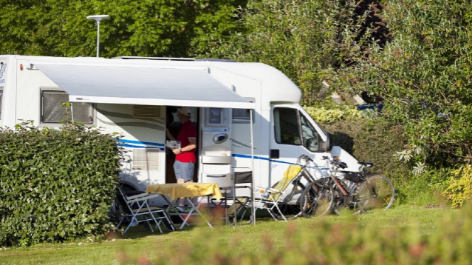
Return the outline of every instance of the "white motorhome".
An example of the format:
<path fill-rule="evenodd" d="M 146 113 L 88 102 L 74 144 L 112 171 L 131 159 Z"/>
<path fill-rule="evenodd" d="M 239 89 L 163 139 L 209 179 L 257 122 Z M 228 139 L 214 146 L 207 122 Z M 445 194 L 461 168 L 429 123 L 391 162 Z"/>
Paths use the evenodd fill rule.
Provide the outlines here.
<path fill-rule="evenodd" d="M 232 61 L 156 58 L 122 57 L 110 59 L 98 58 L 70 58 L 0 55 L 0 126 L 12 127 L 21 121 L 32 120 L 37 127 L 58 127 L 64 116 L 60 103 L 72 101 L 72 118 L 85 124 L 104 128 L 105 133 L 117 132 L 124 135 L 121 144 L 127 151 L 120 176 L 122 181 L 128 188 L 143 191 L 148 184 L 175 183 L 172 165 L 174 158 L 165 148 L 166 139 L 165 128 L 170 128 L 174 133 L 178 132 L 178 120 L 173 112 L 177 107 L 184 106 L 190 109 L 192 121 L 196 124 L 198 133 L 195 182 L 215 182 L 221 185 L 230 185 L 232 172 L 253 170 L 256 185 L 271 186 L 280 180 L 288 166 L 296 163 L 296 159 L 302 154 L 312 157 L 316 164 L 312 174 L 321 177 L 325 164 L 321 157 L 327 155 L 337 156 L 349 165 L 347 171 L 358 171 L 357 160 L 338 146 L 331 147 L 330 138 L 299 104 L 303 93 L 285 74 L 272 67 L 261 63 L 240 63 Z"/>

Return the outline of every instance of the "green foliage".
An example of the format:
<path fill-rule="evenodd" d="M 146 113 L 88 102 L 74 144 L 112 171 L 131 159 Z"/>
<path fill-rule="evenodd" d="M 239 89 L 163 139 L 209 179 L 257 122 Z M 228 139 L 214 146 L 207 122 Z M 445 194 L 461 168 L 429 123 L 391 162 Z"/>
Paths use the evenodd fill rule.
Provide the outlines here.
<path fill-rule="evenodd" d="M 345 67 L 340 70 L 336 85 L 348 91 L 367 91 L 371 94 L 379 94 L 384 97 L 386 105 L 384 111 L 386 117 L 403 125 L 404 134 L 408 137 L 409 149 L 422 149 L 421 158 L 417 161 L 424 165 L 439 168 L 456 164 L 470 163 L 472 156 L 472 127 L 468 125 L 472 117 L 472 97 L 471 60 L 472 34 L 471 25 L 472 4 L 468 1 L 431 1 L 401 0 L 386 2 L 387 7 L 382 14 L 392 35 L 392 40 L 383 46 L 372 44 L 368 59 L 359 59 L 352 67 Z"/>
<path fill-rule="evenodd" d="M 17 126 L 16 131 L 6 128 L 1 129 L 0 134 L 0 246 L 21 246 L 45 242 L 61 242 L 87 236 L 100 237 L 112 227 L 108 220 L 108 212 L 115 194 L 120 163 L 119 151 L 114 136 L 103 134 L 98 130 L 75 123 L 67 123 L 59 129 L 37 128 L 26 122 Z"/>
<path fill-rule="evenodd" d="M 350 65 L 359 57 L 363 57 L 368 43 L 382 37 L 384 26 L 379 20 L 380 16 L 373 16 L 379 12 L 377 1 L 369 1 L 369 5 L 365 1 L 317 0 L 287 1 L 283 0 L 249 0 L 247 7 L 241 8 L 239 16 L 242 26 L 228 39 L 222 39 L 221 44 L 209 51 L 209 56 L 221 58 L 228 58 L 240 61 L 250 61 L 266 63 L 282 71 L 299 86 L 304 93 L 304 103 L 311 103 L 319 100 L 319 93 L 322 88 L 322 80 L 336 80 L 335 69 L 342 65 Z"/>
<path fill-rule="evenodd" d="M 282 71 L 298 85 L 304 91 L 306 97 L 311 92 L 317 92 L 325 75 L 330 72 L 329 68 L 334 59 L 329 45 L 336 36 L 335 20 L 333 18 L 335 11 L 335 1 L 316 0 L 308 1 L 288 1 L 280 0 L 258 1 L 249 1 L 247 8 L 241 10 L 240 18 L 242 23 L 242 28 L 227 41 L 222 41 L 221 45 L 210 51 L 209 56 L 221 58 L 228 58 L 240 61 L 261 62 L 268 64 Z"/>
<path fill-rule="evenodd" d="M 316 122 L 323 123 L 331 123 L 346 120 L 353 120 L 360 119 L 364 118 L 363 114 L 357 108 L 353 106 L 343 105 L 337 105 L 329 107 L 322 106 L 318 107 L 314 107 L 304 106 L 304 108 L 307 112 Z"/>
<path fill-rule="evenodd" d="M 449 186 L 444 190 L 443 194 L 452 205 L 452 207 L 456 208 L 460 208 L 467 202 L 471 199 L 472 195 L 472 167 L 468 164 L 452 172 L 453 176 L 449 182 Z"/>
<path fill-rule="evenodd" d="M 419 205 L 440 205 L 444 204 L 444 200 L 440 194 L 448 185 L 448 181 L 452 170 L 446 167 L 437 169 L 433 168 L 425 168 L 425 171 L 418 174 L 414 174 L 411 169 L 414 168 L 418 160 L 416 154 L 411 154 L 410 159 L 401 158 L 400 154 L 409 153 L 404 150 L 408 145 L 408 139 L 403 132 L 403 127 L 388 120 L 381 116 L 373 119 L 345 120 L 327 124 L 322 124 L 325 130 L 331 132 L 334 144 L 340 146 L 350 153 L 360 161 L 369 161 L 374 163 L 374 167 L 369 171 L 384 174 L 394 182 L 396 203 L 406 204 L 407 203 Z"/>
<path fill-rule="evenodd" d="M 133 253 L 122 251 L 116 255 L 116 259 L 122 264 L 170 264 L 174 265 L 187 264 L 298 264 L 416 264 L 470 264 L 472 260 L 472 234 L 467 232 L 472 228 L 472 211 L 470 207 L 462 211 L 447 215 L 439 220 L 428 235 L 421 235 L 421 225 L 398 225 L 405 221 L 401 218 L 392 226 L 384 227 L 386 221 L 381 219 L 377 222 L 366 225 L 359 220 L 363 218 L 358 216 L 353 221 L 331 224 L 327 218 L 303 224 L 290 222 L 287 228 L 279 230 L 275 233 L 267 231 L 265 235 L 254 238 L 249 246 L 250 250 L 238 251 L 242 240 L 237 237 L 225 241 L 217 232 L 207 230 L 194 237 L 191 241 L 180 242 L 165 246 L 159 245 L 159 250 L 154 256 L 145 252 L 138 256 Z"/>
<path fill-rule="evenodd" d="M 438 206 L 438 205 L 443 206 L 447 205 L 446 200 L 441 196 L 441 192 L 447 187 L 448 180 L 450 177 L 451 169 L 447 168 L 443 168 L 439 169 L 433 169 L 425 172 L 419 175 L 408 174 L 402 175 L 398 175 L 395 179 L 396 194 L 395 196 L 396 202 L 404 204 L 405 203 L 429 207 Z"/>
<path fill-rule="evenodd" d="M 67 1 L 63 0 L 25 1 L 0 0 L 2 11 L 0 15 L 0 34 L 2 38 L 0 45 L 0 54 L 14 54 L 56 56 L 94 56 L 96 52 L 96 26 L 94 22 L 85 18 L 89 15 L 108 14 L 110 18 L 102 21 L 100 25 L 100 55 L 104 57 L 127 56 L 159 56 L 188 57 L 197 52 L 202 53 L 207 51 L 212 44 L 228 37 L 229 32 L 238 26 L 234 16 L 236 9 L 239 5 L 245 5 L 246 0 L 195 0 L 131 1 L 117 0 L 109 1 L 87 0 Z"/>
<path fill-rule="evenodd" d="M 332 139 L 334 143 L 350 153 L 360 161 L 370 161 L 375 164 L 371 171 L 384 174 L 390 178 L 396 178 L 409 173 L 409 165 L 401 162 L 393 157 L 397 152 L 403 150 L 407 141 L 403 136 L 402 127 L 390 122 L 382 117 L 345 120 L 327 124 L 321 124 L 324 128 L 324 130 L 332 133 Z"/>

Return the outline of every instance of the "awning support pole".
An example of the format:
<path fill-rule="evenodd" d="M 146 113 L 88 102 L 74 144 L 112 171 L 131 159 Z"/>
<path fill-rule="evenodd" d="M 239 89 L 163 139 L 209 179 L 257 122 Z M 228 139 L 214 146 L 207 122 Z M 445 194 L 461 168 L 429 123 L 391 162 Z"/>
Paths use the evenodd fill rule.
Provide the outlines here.
<path fill-rule="evenodd" d="M 254 147 L 253 124 L 253 109 L 250 109 L 250 125 L 251 141 L 251 145 L 250 143 L 251 149 L 251 161 L 252 181 L 252 185 L 253 189 L 251 192 L 251 202 L 252 220 L 254 227 L 256 224 L 256 214 L 254 204 L 254 189 L 255 185 L 254 181 L 255 177 L 254 166 Z"/>

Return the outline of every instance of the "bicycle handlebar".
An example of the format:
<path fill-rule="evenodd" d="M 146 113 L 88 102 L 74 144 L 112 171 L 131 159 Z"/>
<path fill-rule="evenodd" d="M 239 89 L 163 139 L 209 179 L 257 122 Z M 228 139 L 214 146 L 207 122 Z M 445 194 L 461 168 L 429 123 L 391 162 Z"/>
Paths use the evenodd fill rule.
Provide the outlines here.
<path fill-rule="evenodd" d="M 334 165 L 334 166 L 338 167 L 342 169 L 344 169 L 348 167 L 346 163 L 344 162 L 342 162 L 337 159 L 331 159 L 327 156 L 323 156 L 323 160 L 328 160 L 329 163 Z"/>
<path fill-rule="evenodd" d="M 301 161 L 304 160 L 305 160 L 305 164 L 309 164 L 307 163 L 312 162 L 314 161 L 308 156 L 304 154 L 300 155 L 297 159 L 297 164 L 301 164 Z"/>

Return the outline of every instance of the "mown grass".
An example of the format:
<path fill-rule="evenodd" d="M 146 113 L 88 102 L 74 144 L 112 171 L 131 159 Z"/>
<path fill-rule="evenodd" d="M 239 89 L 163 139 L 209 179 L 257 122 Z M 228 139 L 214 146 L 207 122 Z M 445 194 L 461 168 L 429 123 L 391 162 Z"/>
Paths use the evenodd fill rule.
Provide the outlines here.
<path fill-rule="evenodd" d="M 227 248 L 236 255 L 257 255 L 261 252 L 267 251 L 267 245 L 277 248 L 285 248 L 288 239 L 287 231 L 291 229 L 302 230 L 301 234 L 310 237 L 316 237 L 323 240 L 329 240 L 333 235 L 332 227 L 345 227 L 356 226 L 358 230 L 372 231 L 380 234 L 387 230 L 411 230 L 426 239 L 432 235 L 440 234 L 444 226 L 438 226 L 438 222 L 445 217 L 456 215 L 462 212 L 446 208 L 405 205 L 401 205 L 387 211 L 376 211 L 366 215 L 340 216 L 329 216 L 325 218 L 307 219 L 301 218 L 287 222 L 275 222 L 269 218 L 262 218 L 257 220 L 257 225 L 223 226 L 219 226 L 212 229 L 206 226 L 194 226 L 185 230 L 161 234 L 148 231 L 142 231 L 140 226 L 134 228 L 121 239 L 93 242 L 89 238 L 74 242 L 59 244 L 44 244 L 23 248 L 12 248 L 0 250 L 0 264 L 113 264 L 128 263 L 149 264 L 153 262 L 157 263 L 159 258 L 177 256 L 181 253 L 189 252 L 189 246 L 199 249 L 203 252 L 218 252 L 218 247 Z M 302 239 L 293 243 L 303 245 Z"/>

